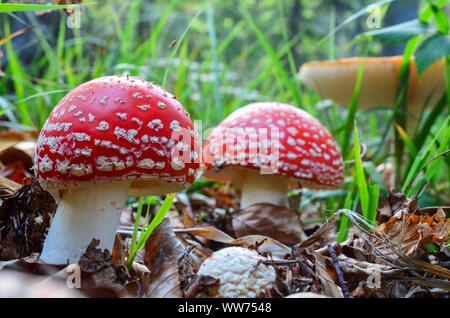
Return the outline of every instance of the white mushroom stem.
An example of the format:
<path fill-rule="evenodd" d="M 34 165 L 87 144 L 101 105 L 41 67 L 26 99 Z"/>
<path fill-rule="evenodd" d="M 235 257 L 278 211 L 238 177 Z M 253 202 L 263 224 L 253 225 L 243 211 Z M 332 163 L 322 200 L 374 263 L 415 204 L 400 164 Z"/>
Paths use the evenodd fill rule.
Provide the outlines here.
<path fill-rule="evenodd" d="M 51 264 L 62 264 L 78 262 L 81 256 L 94 238 L 100 240 L 100 244 L 96 248 L 107 249 L 112 253 L 116 230 L 120 220 L 121 212 L 124 206 L 130 183 L 116 183 L 108 184 L 104 183 L 76 189 L 68 190 L 61 198 L 56 213 L 45 241 L 42 253 L 40 258 L 45 262 Z"/>
<path fill-rule="evenodd" d="M 247 169 L 244 176 L 243 176 L 241 188 L 241 200 L 240 207 L 245 208 L 256 203 L 271 203 L 275 205 L 284 206 L 287 204 L 287 199 L 289 179 L 275 175 L 269 174 L 260 174 L 260 170 Z"/>

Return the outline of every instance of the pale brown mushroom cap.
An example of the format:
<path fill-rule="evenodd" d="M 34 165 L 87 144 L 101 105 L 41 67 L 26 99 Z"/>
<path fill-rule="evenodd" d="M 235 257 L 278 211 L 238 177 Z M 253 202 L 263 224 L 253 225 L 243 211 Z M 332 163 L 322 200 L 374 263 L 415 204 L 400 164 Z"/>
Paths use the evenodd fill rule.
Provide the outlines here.
<path fill-rule="evenodd" d="M 350 58 L 333 61 L 316 61 L 305 63 L 300 70 L 300 77 L 304 84 L 323 98 L 328 98 L 341 105 L 348 106 L 352 100 L 357 80 L 357 75 L 361 62 L 364 62 L 364 70 L 359 98 L 358 110 L 366 110 L 377 107 L 394 108 L 395 98 L 401 64 L 403 56 L 394 56 L 392 57 L 368 58 Z M 410 79 L 408 93 L 408 108 L 409 112 L 417 115 L 425 104 L 429 107 L 434 106 L 445 91 L 444 59 L 439 60 L 427 69 L 419 79 L 413 57 L 410 65 Z"/>

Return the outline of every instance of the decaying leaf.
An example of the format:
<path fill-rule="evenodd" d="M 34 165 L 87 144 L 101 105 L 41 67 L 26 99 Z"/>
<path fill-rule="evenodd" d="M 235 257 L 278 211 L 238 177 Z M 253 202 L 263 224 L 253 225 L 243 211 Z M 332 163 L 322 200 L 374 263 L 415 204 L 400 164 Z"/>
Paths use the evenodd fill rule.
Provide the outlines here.
<path fill-rule="evenodd" d="M 330 275 L 329 271 L 327 270 L 326 263 L 326 258 L 322 255 L 313 251 L 309 251 L 311 252 L 315 259 L 315 263 L 314 261 L 316 271 L 316 275 L 320 281 L 323 289 L 323 293 L 327 296 L 339 298 L 343 298 L 344 296 L 341 289 L 335 282 L 336 279 L 333 279 Z"/>
<path fill-rule="evenodd" d="M 215 206 L 219 208 L 224 208 L 239 209 L 239 201 L 237 193 L 228 185 L 224 187 L 205 187 L 202 189 L 205 194 L 215 199 Z"/>
<path fill-rule="evenodd" d="M 269 237 L 261 235 L 248 235 L 235 239 L 223 232 L 213 227 L 197 227 L 199 228 L 180 229 L 174 230 L 178 233 L 188 233 L 206 238 L 211 240 L 229 245 L 234 245 L 253 248 L 257 249 L 259 253 L 268 253 L 275 257 L 282 258 L 291 253 L 291 249 L 282 243 Z"/>
<path fill-rule="evenodd" d="M 301 254 L 301 253 L 305 248 L 309 248 L 319 244 L 318 249 L 326 244 L 322 243 L 327 240 L 329 235 L 335 228 L 337 219 L 340 214 L 339 210 L 325 223 L 320 226 L 314 233 L 305 240 L 295 245 L 294 248 L 297 254 Z"/>
<path fill-rule="evenodd" d="M 260 204 L 255 204 L 232 214 L 232 223 L 233 229 L 237 237 L 256 234 L 263 234 L 288 245 L 298 243 L 305 238 L 298 213 L 291 209 L 267 203 L 258 203 Z"/>
<path fill-rule="evenodd" d="M 406 256 L 419 256 L 424 251 L 421 249 L 429 243 L 435 243 L 439 245 L 441 249 L 445 248 L 445 243 L 449 241 L 450 229 L 450 219 L 447 218 L 442 208 L 437 208 L 436 212 L 431 216 L 410 214 L 402 211 L 378 227 L 378 232 L 384 233 L 392 243 L 397 245 Z M 386 251 L 387 255 L 391 254 Z"/>
<path fill-rule="evenodd" d="M 53 198 L 47 191 L 43 190 L 39 184 L 35 179 L 31 179 L 18 190 L 14 193 L 4 198 L 0 206 L 0 260 L 6 260 L 15 259 L 30 255 L 34 252 L 40 252 L 48 229 L 56 209 L 56 204 Z"/>
<path fill-rule="evenodd" d="M 22 185 L 5 177 L 1 176 L 0 177 L 0 191 L 5 191 L 11 193 L 16 191 L 20 189 Z"/>
<path fill-rule="evenodd" d="M 122 266 L 116 266 L 110 263 L 112 257 L 110 253 L 107 249 L 102 251 L 96 247 L 100 244 L 100 240 L 93 239 L 87 248 L 85 253 L 81 256 L 78 263 L 82 272 L 87 273 L 82 280 L 82 288 L 88 288 L 99 287 L 116 288 L 120 289 L 126 282 L 128 278 L 126 267 Z"/>
<path fill-rule="evenodd" d="M 212 295 L 217 294 L 218 289 L 220 286 L 220 279 L 217 279 L 211 276 L 203 275 L 195 275 L 194 277 L 184 291 L 184 298 L 194 298 L 198 295 Z"/>
<path fill-rule="evenodd" d="M 183 222 L 178 222 L 181 223 L 186 227 L 193 227 L 195 224 L 194 215 L 193 215 L 191 203 L 189 198 L 187 194 L 183 193 L 177 193 L 176 196 L 177 201 L 176 203 L 180 206 L 182 214 L 181 218 Z"/>
<path fill-rule="evenodd" d="M 184 247 L 176 237 L 172 228 L 170 220 L 168 218 L 164 218 L 164 219 L 158 227 L 157 226 L 146 242 L 145 247 L 144 262 L 147 267 L 152 271 L 156 270 L 167 259 L 173 256 L 177 258 L 183 253 Z"/>
<path fill-rule="evenodd" d="M 113 250 L 112 250 L 110 263 L 116 266 L 121 266 L 126 269 L 126 262 L 127 256 L 126 252 L 127 250 L 127 246 L 125 242 L 122 238 L 121 236 L 116 234 L 113 246 Z"/>
<path fill-rule="evenodd" d="M 179 298 L 182 296 L 181 293 L 179 277 L 177 256 L 171 256 L 163 263 L 159 267 L 156 272 L 149 275 L 149 279 L 148 283 L 143 289 L 143 296 L 150 298 Z"/>

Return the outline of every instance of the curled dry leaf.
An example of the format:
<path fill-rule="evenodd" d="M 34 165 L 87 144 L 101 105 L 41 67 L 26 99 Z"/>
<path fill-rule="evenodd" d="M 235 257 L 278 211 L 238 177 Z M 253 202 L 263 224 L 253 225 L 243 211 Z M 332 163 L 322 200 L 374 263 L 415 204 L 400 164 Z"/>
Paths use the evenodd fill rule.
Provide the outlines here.
<path fill-rule="evenodd" d="M 394 277 L 401 277 L 402 273 L 402 269 L 382 264 L 378 264 L 364 261 L 359 261 L 353 258 L 347 256 L 341 253 L 338 257 L 340 268 L 344 275 L 346 281 L 350 290 L 354 290 L 357 289 L 361 282 L 366 282 L 370 279 L 374 280 L 379 279 L 380 283 L 384 280 L 391 279 Z"/>
<path fill-rule="evenodd" d="M 157 268 L 169 258 L 173 256 L 177 258 L 183 254 L 184 247 L 176 237 L 172 228 L 170 220 L 168 218 L 164 218 L 164 219 L 158 227 L 157 226 L 146 242 L 145 247 L 144 262 L 147 267 L 152 271 L 157 270 Z"/>
<path fill-rule="evenodd" d="M 220 286 L 220 279 L 215 278 L 211 276 L 205 275 L 195 275 L 188 285 L 186 287 L 184 291 L 184 298 L 194 298 L 198 296 L 212 295 L 217 294 L 218 290 Z"/>
<path fill-rule="evenodd" d="M 450 229 L 450 219 L 446 217 L 445 213 L 441 208 L 437 208 L 437 210 L 432 216 L 420 215 L 416 215 L 405 212 L 399 213 L 378 227 L 378 232 L 384 233 L 389 239 L 393 243 L 400 247 L 403 253 L 409 256 L 419 256 L 423 252 L 423 248 L 429 243 L 435 243 L 439 245 L 441 249 L 445 248 L 445 243 L 449 241 Z"/>
<path fill-rule="evenodd" d="M 260 253 L 268 253 L 275 257 L 282 258 L 291 253 L 291 249 L 289 247 L 278 241 L 269 237 L 261 235 L 248 235 L 235 239 L 223 232 L 213 227 L 197 227 L 199 228 L 180 229 L 176 229 L 175 232 L 180 233 L 188 233 L 206 238 L 210 240 L 222 243 L 229 245 L 233 245 L 254 248 Z"/>
<path fill-rule="evenodd" d="M 126 262 L 127 254 L 126 256 L 127 246 L 125 242 L 122 238 L 120 234 L 118 235 L 116 234 L 114 242 L 113 249 L 111 255 L 112 259 L 111 257 L 110 263 L 116 266 L 121 266 L 125 268 L 126 268 Z"/>
<path fill-rule="evenodd" d="M 146 273 L 138 280 L 129 283 L 125 286 L 131 296 L 137 297 L 156 298 L 179 298 L 182 296 L 180 286 L 178 267 L 178 262 L 176 256 L 171 256 L 154 272 L 150 273 Z"/>
<path fill-rule="evenodd" d="M 79 264 L 81 271 L 85 273 L 85 277 L 82 281 L 82 288 L 99 288 L 97 287 L 115 288 L 120 289 L 126 282 L 128 278 L 126 267 L 122 266 L 118 266 L 111 264 L 112 257 L 110 253 L 107 249 L 101 250 L 97 248 L 100 242 L 99 240 L 93 239 L 87 248 L 85 253 L 80 257 Z"/>
<path fill-rule="evenodd" d="M 220 208 L 229 209 L 239 209 L 239 199 L 237 193 L 228 185 L 225 187 L 205 187 L 202 189 L 205 194 L 215 199 L 216 207 Z"/>
<path fill-rule="evenodd" d="M 33 164 L 32 158 L 36 144 L 35 140 L 23 140 L 7 148 L 0 152 L 0 162 L 4 165 L 0 167 L 0 176 L 8 178 L 20 184 L 22 184 L 25 178 L 31 178 L 33 175 L 31 171 Z M 12 138 L 12 140 L 7 137 L 5 142 L 0 135 L 0 148 L 8 144 L 8 142 L 14 142 L 19 139 Z"/>
<path fill-rule="evenodd" d="M 184 227 L 191 227 L 195 225 L 195 219 L 192 210 L 190 199 L 187 194 L 181 192 L 176 194 L 176 200 L 178 204 L 180 207 L 182 214 L 182 222 L 177 222 L 184 225 Z"/>
<path fill-rule="evenodd" d="M 21 184 L 18 183 L 0 175 L 0 193 L 5 192 L 5 191 L 11 193 L 20 189 L 21 188 Z"/>
<path fill-rule="evenodd" d="M 2 200 L 0 207 L 0 260 L 6 260 L 15 259 L 31 255 L 32 253 L 41 251 L 47 230 L 56 210 L 56 204 L 53 198 L 47 191 L 43 190 L 39 184 L 35 179 L 31 179 L 13 194 L 9 195 Z"/>
<path fill-rule="evenodd" d="M 325 223 L 320 226 L 316 231 L 305 240 L 295 245 L 294 249 L 297 255 L 300 255 L 305 248 L 315 248 L 313 247 L 319 248 L 325 246 L 324 242 L 328 240 L 330 233 L 332 233 L 335 228 L 337 219 L 341 212 L 338 211 Z"/>
<path fill-rule="evenodd" d="M 301 225 L 299 214 L 295 211 L 286 207 L 278 206 L 268 203 L 258 203 L 250 206 L 237 212 L 232 214 L 232 223 L 233 229 L 237 237 L 256 234 L 263 234 L 288 245 L 298 243 L 305 238 Z"/>
<path fill-rule="evenodd" d="M 36 141 L 38 132 L 33 131 L 31 132 L 24 133 L 13 131 L 0 132 L 0 152 L 3 152 L 9 148 L 15 146 L 20 150 L 24 151 L 26 153 L 31 156 L 34 152 L 33 144 L 35 146 Z"/>
<path fill-rule="evenodd" d="M 326 257 L 318 253 L 313 251 L 308 251 L 313 255 L 315 260 L 314 264 L 315 264 L 316 275 L 320 281 L 323 292 L 326 296 L 334 297 L 339 298 L 343 298 L 344 296 L 341 289 L 334 281 L 338 279 L 330 277 L 330 273 L 335 273 L 331 270 L 327 269 L 326 261 Z"/>

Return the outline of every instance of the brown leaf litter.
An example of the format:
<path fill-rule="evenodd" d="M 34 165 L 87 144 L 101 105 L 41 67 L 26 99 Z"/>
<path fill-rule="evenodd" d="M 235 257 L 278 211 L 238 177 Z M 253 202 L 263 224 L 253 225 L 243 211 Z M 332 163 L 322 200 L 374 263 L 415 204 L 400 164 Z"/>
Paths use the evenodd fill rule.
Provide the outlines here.
<path fill-rule="evenodd" d="M 38 182 L 34 179 L 29 179 L 21 188 L 12 194 L 2 195 L 2 201 L 0 207 L 0 260 L 8 260 L 21 258 L 41 251 L 47 230 L 48 229 L 56 209 L 56 204 L 52 196 L 46 191 L 42 189 Z"/>
<path fill-rule="evenodd" d="M 275 283 L 264 291 L 261 297 L 280 297 L 310 295 L 332 297 L 415 297 L 447 295 L 450 290 L 450 254 L 448 250 L 450 223 L 442 207 L 417 209 L 417 200 L 399 193 L 391 195 L 382 202 L 377 212 L 382 224 L 369 231 L 370 226 L 358 213 L 347 210 L 339 210 L 311 235 L 305 239 L 297 212 L 291 209 L 264 204 L 257 204 L 244 209 L 229 210 L 222 218 L 214 216 L 212 203 L 203 197 L 183 194 L 178 196 L 176 204 L 167 218 L 155 229 L 129 271 L 125 268 L 129 241 L 126 232 L 119 232 L 112 251 L 97 249 L 99 241 L 93 240 L 79 261 L 82 285 L 77 294 L 66 294 L 70 297 L 194 297 L 211 294 L 220 286 L 220 279 L 208 276 L 197 275 L 198 268 L 213 252 L 228 246 L 240 246 L 257 251 L 266 258 L 264 264 L 274 267 L 277 278 Z M 0 284 L 4 283 L 5 272 L 15 279 L 23 295 L 36 295 L 23 285 L 22 273 L 38 284 L 42 281 L 49 286 L 60 285 L 68 276 L 67 267 L 44 264 L 35 257 L 40 251 L 56 205 L 50 195 L 42 189 L 35 180 L 30 180 L 16 191 L 3 191 L 0 209 L 0 258 L 6 262 L 0 263 Z M 347 240 L 340 244 L 335 241 L 335 230 L 342 215 L 346 215 L 355 226 Z M 133 211 L 127 208 L 123 213 L 121 222 L 129 227 L 134 221 Z M 198 209 L 209 212 L 208 221 L 198 219 Z M 431 255 L 426 247 L 432 242 L 440 251 Z M 173 219 L 179 227 L 172 228 Z"/>

